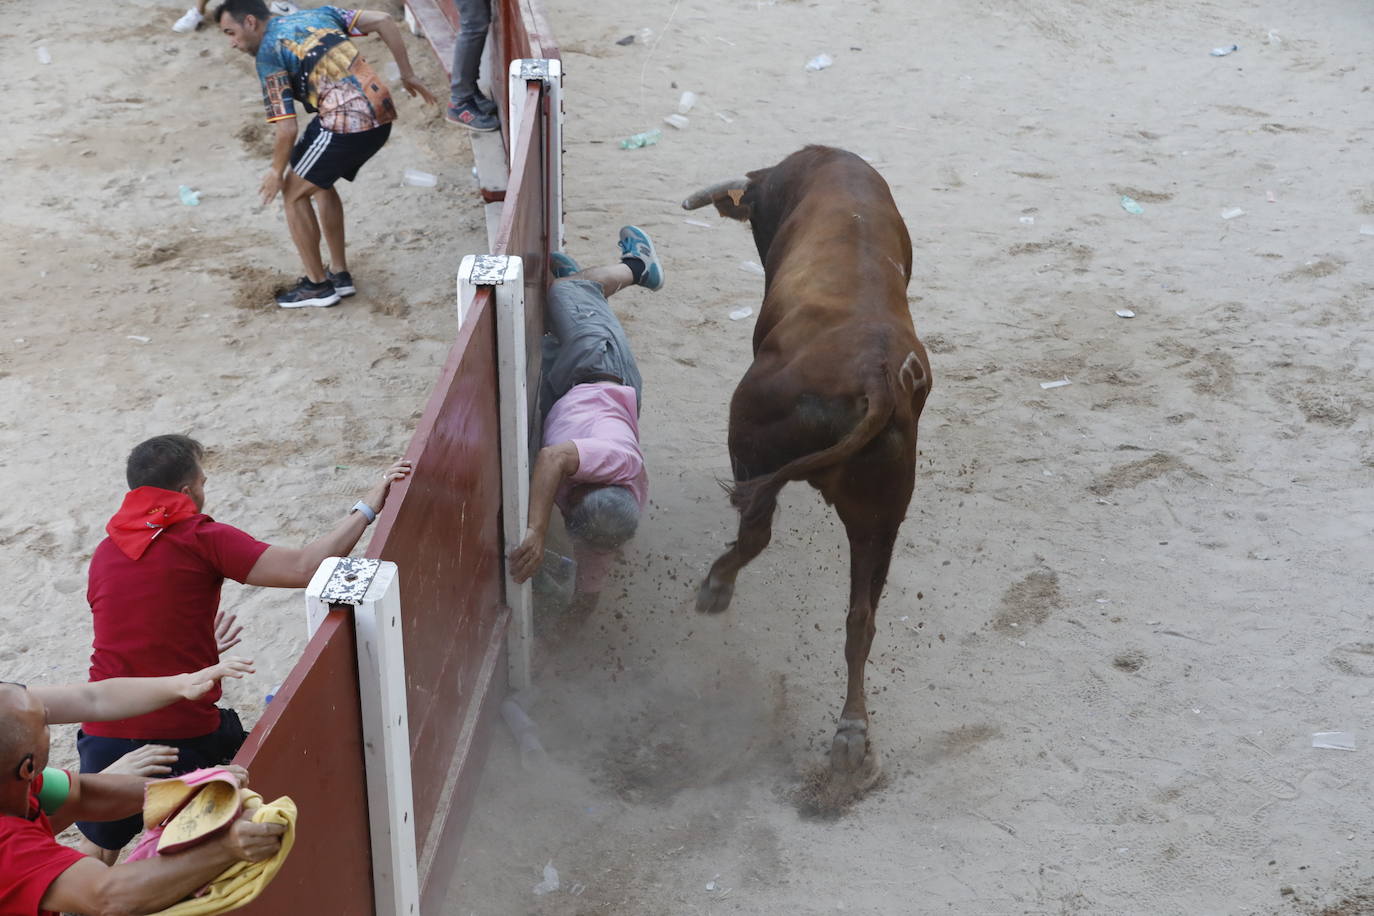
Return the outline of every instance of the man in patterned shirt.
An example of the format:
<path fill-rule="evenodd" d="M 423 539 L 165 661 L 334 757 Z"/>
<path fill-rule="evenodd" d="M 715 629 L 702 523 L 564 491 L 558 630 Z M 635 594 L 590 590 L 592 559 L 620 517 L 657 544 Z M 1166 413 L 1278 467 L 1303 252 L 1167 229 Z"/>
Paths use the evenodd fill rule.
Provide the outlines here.
<path fill-rule="evenodd" d="M 213 17 L 234 48 L 255 56 L 257 72 L 262 83 L 268 122 L 277 125 L 273 161 L 259 188 L 264 207 L 282 193 L 287 223 L 306 272 L 294 288 L 281 292 L 275 299 L 280 307 L 329 306 L 356 292 L 346 261 L 343 204 L 334 186 L 339 177 L 353 181 L 360 167 L 386 143 L 396 112 L 389 90 L 350 39 L 375 32 L 395 57 L 406 92 L 434 105 L 436 99 L 414 74 L 398 28 L 387 13 L 325 6 L 281 16 L 272 13 L 263 0 L 227 0 L 217 7 Z M 298 139 L 297 104 L 318 115 Z M 330 270 L 326 270 L 320 251 L 321 228 L 330 253 Z"/>

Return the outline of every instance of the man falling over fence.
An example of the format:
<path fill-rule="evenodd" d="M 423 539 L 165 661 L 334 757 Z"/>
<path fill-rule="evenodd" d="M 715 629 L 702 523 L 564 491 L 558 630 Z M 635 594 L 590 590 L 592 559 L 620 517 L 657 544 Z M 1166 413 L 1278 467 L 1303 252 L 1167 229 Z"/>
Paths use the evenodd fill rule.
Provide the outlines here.
<path fill-rule="evenodd" d="M 117 677 L 149 677 L 208 667 L 220 660 L 215 622 L 225 578 L 256 586 L 303 588 L 326 557 L 347 555 L 384 505 L 392 482 L 409 476 L 410 462 L 396 463 L 332 530 L 301 548 L 272 546 L 204 514 L 206 477 L 202 467 L 204 452 L 198 441 L 182 435 L 162 435 L 142 442 L 132 450 L 125 469 L 129 489 L 120 508 L 106 526 L 109 536 L 96 547 L 88 571 L 88 595 L 94 630 L 89 679 L 94 682 Z M 222 694 L 217 686 L 195 700 L 182 701 L 152 713 L 118 721 L 86 722 L 77 736 L 82 773 L 97 773 L 141 745 L 154 744 L 177 748 L 178 758 L 171 775 L 230 762 L 246 737 L 236 711 L 215 706 Z M 113 864 L 120 849 L 142 829 L 141 819 L 136 816 L 107 822 L 79 822 L 85 852 Z"/>
<path fill-rule="evenodd" d="M 375 32 L 389 48 L 398 65 L 404 90 L 434 105 L 436 99 L 414 75 L 399 29 L 387 13 L 364 10 L 342 10 L 330 5 L 283 15 L 273 14 L 262 0 L 226 0 L 214 10 L 214 19 L 234 48 L 254 56 L 269 123 L 277 126 L 272 163 L 259 188 L 264 207 L 282 193 L 287 224 L 306 273 L 293 288 L 278 293 L 276 303 L 285 308 L 332 305 L 357 291 L 347 263 L 343 203 L 334 185 L 341 177 L 353 182 L 360 168 L 385 145 L 397 113 L 389 90 L 350 39 Z M 298 138 L 297 104 L 318 115 Z M 327 269 L 320 253 L 321 228 L 332 261 Z"/>
<path fill-rule="evenodd" d="M 633 536 L 648 498 L 648 478 L 639 441 L 638 417 L 642 400 L 642 379 L 623 329 L 606 300 L 631 284 L 657 291 L 664 285 L 664 273 L 648 234 L 629 225 L 620 231 L 620 262 L 582 271 L 571 258 L 560 253 L 553 255 L 554 282 L 547 295 L 548 332 L 543 360 L 543 444 L 533 468 L 526 535 L 510 556 L 510 573 L 518 583 L 533 577 L 543 563 L 545 538 L 554 504 L 558 505 L 574 547 L 577 564 L 573 616 L 585 615 L 595 608 L 615 550 Z"/>

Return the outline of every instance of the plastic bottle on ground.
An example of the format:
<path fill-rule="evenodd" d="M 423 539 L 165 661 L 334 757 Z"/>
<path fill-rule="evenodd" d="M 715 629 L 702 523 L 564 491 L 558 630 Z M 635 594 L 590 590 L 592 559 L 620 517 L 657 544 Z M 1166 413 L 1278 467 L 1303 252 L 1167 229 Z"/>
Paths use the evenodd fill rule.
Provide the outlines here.
<path fill-rule="evenodd" d="M 522 767 L 528 771 L 536 770 L 546 762 L 547 754 L 538 738 L 536 726 L 512 696 L 502 702 L 500 711 L 503 718 L 516 741 L 519 748 Z"/>
<path fill-rule="evenodd" d="M 437 178 L 435 175 L 419 170 L 407 168 L 403 174 L 402 185 L 426 188 L 432 188 L 436 186 L 437 182 Z"/>
<path fill-rule="evenodd" d="M 662 138 L 662 131 L 658 128 L 632 135 L 620 141 L 620 149 L 635 149 L 654 145 Z"/>

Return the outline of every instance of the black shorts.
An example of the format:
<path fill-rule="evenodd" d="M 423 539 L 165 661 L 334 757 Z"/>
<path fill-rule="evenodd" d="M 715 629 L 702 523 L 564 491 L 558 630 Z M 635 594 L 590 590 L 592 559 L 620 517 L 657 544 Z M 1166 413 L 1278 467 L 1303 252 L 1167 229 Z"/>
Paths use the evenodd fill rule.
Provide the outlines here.
<path fill-rule="evenodd" d="M 179 756 L 170 775 L 179 775 L 196 769 L 217 766 L 231 761 L 247 737 L 238 715 L 234 710 L 220 708 L 220 727 L 215 732 L 191 739 L 129 739 L 92 736 L 78 730 L 78 749 L 81 773 L 98 773 L 129 752 L 148 744 L 158 744 L 178 748 Z M 141 813 L 121 820 L 105 822 L 77 822 L 77 828 L 94 844 L 106 850 L 119 850 L 143 830 Z"/>
<path fill-rule="evenodd" d="M 321 188 L 331 188 L 341 178 L 353 181 L 362 165 L 386 144 L 392 126 L 389 122 L 371 130 L 355 133 L 336 133 L 322 128 L 317 117 L 311 121 L 293 149 L 290 160 L 291 167 L 300 177 Z"/>

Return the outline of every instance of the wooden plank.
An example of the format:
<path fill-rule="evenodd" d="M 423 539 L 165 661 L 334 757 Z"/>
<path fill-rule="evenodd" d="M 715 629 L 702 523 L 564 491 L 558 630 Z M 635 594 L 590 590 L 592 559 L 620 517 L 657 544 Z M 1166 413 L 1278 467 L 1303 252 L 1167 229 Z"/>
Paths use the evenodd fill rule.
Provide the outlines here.
<path fill-rule="evenodd" d="M 419 25 L 420 32 L 430 44 L 447 75 L 450 71 L 458 30 L 456 9 L 451 18 L 447 10 L 454 8 L 450 0 L 406 0 L 405 5 L 409 18 Z"/>
<path fill-rule="evenodd" d="M 423 846 L 425 853 L 420 862 L 422 879 L 421 912 L 427 916 L 444 912 L 444 902 L 455 875 L 464 829 L 472 809 L 498 715 L 499 706 L 507 691 L 505 642 L 510 615 L 504 608 L 497 623 L 488 636 L 477 682 L 481 687 L 479 693 L 470 699 L 464 720 L 456 755 L 457 764 L 450 768 L 439 801 L 440 816 L 435 818 Z"/>

